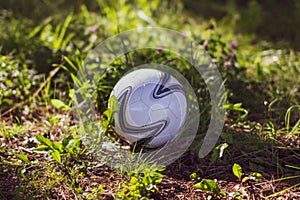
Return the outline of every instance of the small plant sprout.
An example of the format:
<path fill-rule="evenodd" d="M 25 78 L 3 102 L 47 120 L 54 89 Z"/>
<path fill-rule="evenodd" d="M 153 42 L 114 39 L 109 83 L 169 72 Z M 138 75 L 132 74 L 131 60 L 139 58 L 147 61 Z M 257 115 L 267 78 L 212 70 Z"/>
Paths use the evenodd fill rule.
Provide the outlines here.
<path fill-rule="evenodd" d="M 243 183 L 247 181 L 248 180 L 253 180 L 262 178 L 262 174 L 258 173 L 259 172 L 254 172 L 252 173 L 248 176 L 244 176 L 242 168 L 239 164 L 235 163 L 234 164 L 232 167 L 232 171 L 234 175 L 238 178 L 241 183 Z"/>
<path fill-rule="evenodd" d="M 216 182 L 216 181 L 209 179 L 202 179 L 201 182 L 195 184 L 194 186 L 197 190 L 198 189 L 205 191 L 211 192 L 217 195 L 226 196 L 226 193 L 220 189 L 220 188 Z"/>

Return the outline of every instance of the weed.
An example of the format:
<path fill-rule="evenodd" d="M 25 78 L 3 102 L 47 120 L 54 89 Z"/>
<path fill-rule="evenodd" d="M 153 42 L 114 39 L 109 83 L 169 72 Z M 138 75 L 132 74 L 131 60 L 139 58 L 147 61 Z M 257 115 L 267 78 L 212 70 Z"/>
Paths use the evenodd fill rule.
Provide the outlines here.
<path fill-rule="evenodd" d="M 220 188 L 216 182 L 216 181 L 209 179 L 202 179 L 200 182 L 195 184 L 194 186 L 197 190 L 198 189 L 205 191 L 208 191 L 218 196 L 226 196 L 226 193 L 220 189 Z M 198 180 L 198 178 L 194 175 L 192 175 L 193 180 Z"/>
<path fill-rule="evenodd" d="M 142 197 L 146 197 L 151 193 L 156 192 L 158 189 L 157 184 L 159 184 L 162 180 L 163 176 L 160 172 L 166 169 L 164 168 L 159 168 L 154 165 L 150 166 L 152 167 L 146 167 L 141 171 L 143 172 L 137 171 L 133 171 L 127 172 L 128 181 L 122 184 L 122 187 L 120 191 L 115 195 L 123 199 L 141 199 Z"/>
<path fill-rule="evenodd" d="M 291 124 L 291 113 L 293 109 L 297 109 L 300 110 L 300 105 L 293 105 L 295 106 L 291 106 L 286 112 L 285 117 L 285 126 L 287 133 L 287 135 L 300 134 L 300 118 L 296 121 L 292 128 L 290 128 Z"/>
<path fill-rule="evenodd" d="M 71 136 L 65 137 L 60 143 L 58 142 L 53 142 L 41 135 L 37 135 L 36 138 L 42 145 L 39 146 L 34 149 L 34 151 L 52 150 L 49 153 L 54 160 L 60 164 L 64 164 L 65 166 L 67 160 L 66 159 L 63 163 L 61 158 L 61 154 L 66 154 L 68 159 L 69 158 L 76 157 L 82 154 L 85 150 L 82 145 L 82 141 L 79 139 L 75 137 Z"/>
<path fill-rule="evenodd" d="M 7 138 L 11 138 L 17 135 L 20 136 L 24 135 L 29 128 L 30 127 L 30 123 L 23 124 L 13 123 L 12 125 L 8 125 L 5 121 L 0 121 L 0 136 L 3 137 Z"/>

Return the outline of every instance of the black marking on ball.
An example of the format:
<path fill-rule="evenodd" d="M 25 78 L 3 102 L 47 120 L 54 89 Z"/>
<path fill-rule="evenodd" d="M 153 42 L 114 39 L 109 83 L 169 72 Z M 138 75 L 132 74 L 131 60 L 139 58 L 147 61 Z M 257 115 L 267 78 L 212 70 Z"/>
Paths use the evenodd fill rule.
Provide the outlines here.
<path fill-rule="evenodd" d="M 177 84 L 172 85 L 169 87 L 165 87 L 166 83 L 170 80 L 170 76 L 169 74 L 164 72 L 163 74 L 162 72 L 162 76 L 159 82 L 154 89 L 153 94 L 153 98 L 157 99 L 162 98 L 174 92 L 182 92 L 184 91 L 181 85 Z"/>

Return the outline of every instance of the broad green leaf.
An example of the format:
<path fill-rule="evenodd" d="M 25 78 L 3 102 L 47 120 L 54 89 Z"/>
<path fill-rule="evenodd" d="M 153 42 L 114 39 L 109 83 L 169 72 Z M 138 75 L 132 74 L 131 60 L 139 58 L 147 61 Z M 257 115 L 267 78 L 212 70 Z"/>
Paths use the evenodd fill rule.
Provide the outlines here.
<path fill-rule="evenodd" d="M 40 143 L 45 145 L 52 149 L 53 149 L 52 143 L 49 139 L 44 137 L 45 136 L 39 135 L 37 135 L 36 138 Z"/>
<path fill-rule="evenodd" d="M 221 190 L 215 181 L 210 179 L 202 179 L 202 181 L 201 182 L 194 185 L 195 188 L 200 189 L 205 191 L 209 191 L 214 193 L 216 194 L 220 194 Z"/>
<path fill-rule="evenodd" d="M 112 113 L 117 112 L 118 112 L 119 108 L 119 104 L 116 95 L 115 97 L 114 95 L 110 97 L 109 100 L 109 107 Z"/>
<path fill-rule="evenodd" d="M 191 174 L 190 175 L 190 179 L 194 181 L 196 181 L 198 178 L 197 174 L 195 172 Z"/>
<path fill-rule="evenodd" d="M 250 175 L 253 177 L 260 179 L 262 178 L 262 174 L 257 172 L 254 172 Z"/>
<path fill-rule="evenodd" d="M 66 152 L 70 154 L 70 155 L 74 155 L 75 151 L 74 153 L 74 148 L 72 147 L 68 147 L 70 148 L 66 148 Z"/>
<path fill-rule="evenodd" d="M 110 109 L 108 109 L 104 111 L 103 114 L 103 115 L 109 119 L 112 115 L 112 113 Z"/>
<path fill-rule="evenodd" d="M 132 184 L 136 184 L 138 181 L 136 177 L 131 177 L 130 182 Z"/>
<path fill-rule="evenodd" d="M 52 106 L 58 109 L 60 109 L 66 111 L 72 110 L 71 109 L 71 108 L 63 102 L 61 100 L 57 99 L 51 99 L 51 100 L 50 102 Z"/>
<path fill-rule="evenodd" d="M 242 168 L 239 164 L 235 163 L 232 168 L 233 173 L 237 178 L 241 179 L 242 175 Z"/>
<path fill-rule="evenodd" d="M 221 190 L 220 195 L 225 196 L 227 196 L 226 192 L 222 191 Z"/>
<path fill-rule="evenodd" d="M 51 155 L 52 155 L 53 159 L 59 163 L 62 164 L 61 162 L 61 158 L 60 154 L 58 150 L 54 150 Z"/>
<path fill-rule="evenodd" d="M 242 183 L 247 182 L 245 181 L 249 180 L 249 177 L 245 176 L 247 177 L 245 177 L 242 179 Z"/>
<path fill-rule="evenodd" d="M 41 151 L 49 149 L 49 146 L 43 144 L 41 145 L 40 145 L 33 150 L 37 151 Z"/>
<path fill-rule="evenodd" d="M 23 154 L 15 154 L 19 159 L 25 162 L 30 163 L 29 159 L 28 159 L 27 155 Z"/>
<path fill-rule="evenodd" d="M 53 142 L 53 147 L 60 152 L 63 152 L 63 145 L 61 143 L 57 142 Z"/>

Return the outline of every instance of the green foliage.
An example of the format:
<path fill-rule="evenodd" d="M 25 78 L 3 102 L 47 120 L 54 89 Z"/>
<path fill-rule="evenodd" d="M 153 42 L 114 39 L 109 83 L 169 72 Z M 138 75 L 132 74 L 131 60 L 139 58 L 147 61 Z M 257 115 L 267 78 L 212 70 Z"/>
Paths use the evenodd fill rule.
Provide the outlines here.
<path fill-rule="evenodd" d="M 96 198 L 98 199 L 102 197 L 99 195 L 104 194 L 105 194 L 104 184 L 99 184 L 99 186 L 97 187 L 95 187 L 91 189 L 91 193 L 83 193 L 83 195 L 86 199 L 91 200 L 92 200 Z"/>
<path fill-rule="evenodd" d="M 146 197 L 151 193 L 158 191 L 157 184 L 161 183 L 163 176 L 160 172 L 164 170 L 166 168 L 158 168 L 154 166 L 150 167 L 144 169 L 142 173 L 134 171 L 128 172 L 127 175 L 129 179 L 128 181 L 122 184 L 122 187 L 119 193 L 117 193 L 117 196 L 123 199 L 141 199 L 142 197 Z"/>
<path fill-rule="evenodd" d="M 300 119 L 298 119 L 295 123 L 292 128 L 290 128 L 291 124 L 291 113 L 293 109 L 297 109 L 300 110 L 300 105 L 293 105 L 295 106 L 291 106 L 286 112 L 285 117 L 285 127 L 288 135 L 297 134 L 299 134 L 300 132 Z"/>
<path fill-rule="evenodd" d="M 70 16 L 67 16 L 64 22 L 64 23 L 57 25 L 54 31 L 53 32 L 53 28 L 51 24 L 47 24 L 41 31 L 40 36 L 40 40 L 46 45 L 44 46 L 50 47 L 52 48 L 54 53 L 58 51 L 59 50 L 64 51 L 68 44 L 71 40 L 74 37 L 75 33 L 70 33 L 69 35 L 65 35 L 67 34 L 67 30 L 72 20 L 72 15 L 68 15 Z M 34 37 L 34 33 L 38 31 L 34 30 L 33 29 L 34 32 L 31 32 L 30 36 Z M 39 26 L 38 29 L 40 28 Z"/>
<path fill-rule="evenodd" d="M 233 174 L 239 179 L 241 180 L 243 172 L 242 173 L 242 168 L 239 164 L 235 163 L 232 167 Z"/>
<path fill-rule="evenodd" d="M 195 184 L 194 186 L 195 188 L 200 189 L 202 190 L 211 192 L 217 195 L 221 195 L 226 196 L 226 193 L 222 191 L 221 190 L 218 185 L 214 180 L 208 179 L 202 179 L 201 182 Z"/>
<path fill-rule="evenodd" d="M 6 56 L 0 55 L 0 61 L 1 65 L 0 74 L 0 106 L 1 104 L 0 112 L 2 112 L 13 106 L 15 102 L 22 101 L 30 97 L 30 94 L 33 86 L 37 85 L 37 81 L 34 76 L 36 72 L 29 70 L 26 64 L 22 64 L 19 60 L 14 58 L 13 55 L 8 55 Z"/>
<path fill-rule="evenodd" d="M 250 179 L 258 179 L 262 178 L 262 174 L 258 173 L 259 172 L 254 172 L 248 176 L 245 176 L 243 177 L 244 174 L 243 173 L 242 167 L 239 164 L 235 163 L 234 164 L 232 167 L 232 171 L 235 176 L 242 182 L 240 183 L 243 183 Z"/>
<path fill-rule="evenodd" d="M 285 126 L 281 128 L 279 128 L 275 126 L 275 122 L 269 121 L 266 123 L 262 132 L 262 134 L 266 134 L 270 135 L 272 139 L 277 140 L 278 140 L 278 136 L 282 135 L 280 134 L 289 135 L 295 135 L 299 134 L 300 130 L 300 120 L 297 116 L 300 106 L 298 105 L 293 105 L 287 109 L 285 113 L 285 117 L 284 122 Z M 294 113 L 296 117 L 293 118 L 293 113 Z"/>
<path fill-rule="evenodd" d="M 61 160 L 61 156 L 59 151 L 55 149 L 54 151 L 53 149 L 53 153 L 52 151 L 51 155 L 55 161 L 56 161 L 60 164 L 62 164 Z"/>
<path fill-rule="evenodd" d="M 213 149 L 213 152 L 211 156 L 211 163 L 213 163 L 219 158 L 223 157 L 224 152 L 226 148 L 228 148 L 229 145 L 227 143 L 223 143 L 217 146 Z"/>
<path fill-rule="evenodd" d="M 266 197 L 267 198 L 275 197 L 281 194 L 283 194 L 283 193 L 293 189 L 294 188 L 298 187 L 300 184 L 300 182 L 296 182 L 295 184 L 287 188 L 281 190 L 277 192 L 271 194 Z M 275 179 L 268 181 L 269 183 L 273 183 L 281 181 L 288 180 L 298 179 L 300 178 L 300 174 L 299 173 L 295 175 L 289 175 L 281 178 Z M 300 167 L 294 166 L 287 166 L 292 168 L 298 170 L 300 169 Z M 264 182 L 260 184 L 264 184 L 267 182 Z"/>
<path fill-rule="evenodd" d="M 299 19 L 299 9 L 300 5 L 298 1 L 281 2 L 275 3 L 271 0 L 260 1 L 258 0 L 243 1 L 235 0 L 229 0 L 208 2 L 204 0 L 195 1 L 191 0 L 185 0 L 183 2 L 188 11 L 193 11 L 196 17 L 205 19 L 214 18 L 218 20 L 227 20 L 227 24 L 233 20 L 229 27 L 236 32 L 251 35 L 255 35 L 257 41 L 271 41 L 276 44 L 280 48 L 289 48 L 291 47 L 299 49 L 299 39 L 297 31 L 300 27 Z M 281 10 L 281 15 L 276 17 L 277 23 L 274 23 L 274 13 L 279 10 Z"/>
<path fill-rule="evenodd" d="M 51 99 L 50 102 L 53 107 L 59 109 L 66 111 L 71 111 L 71 107 L 68 105 L 67 105 L 62 101 L 58 99 Z"/>
<path fill-rule="evenodd" d="M 103 112 L 102 118 L 103 117 L 107 120 L 103 120 L 101 123 L 101 125 L 103 129 L 103 134 L 107 134 L 108 132 L 109 126 L 112 124 L 113 120 L 113 116 L 114 112 L 117 112 L 119 108 L 119 106 L 117 98 L 115 96 L 111 96 L 108 101 L 109 102 L 108 105 L 109 108 Z"/>
<path fill-rule="evenodd" d="M 10 138 L 15 136 L 16 135 L 24 135 L 28 129 L 30 125 L 29 123 L 25 124 L 14 123 L 10 125 L 8 124 L 4 121 L 0 121 L 0 136 L 3 137 Z"/>
<path fill-rule="evenodd" d="M 205 49 L 209 54 L 218 67 L 223 76 L 223 78 L 227 80 L 227 86 L 232 88 L 231 84 L 236 83 L 236 81 L 245 79 L 245 66 L 239 65 L 239 60 L 237 59 L 238 53 L 238 49 L 239 47 L 237 42 L 231 38 L 229 39 L 223 36 L 219 33 L 215 22 L 211 21 L 209 25 L 209 29 L 202 33 L 202 38 L 201 43 Z"/>
<path fill-rule="evenodd" d="M 190 179 L 194 181 L 199 181 L 200 179 L 195 172 L 191 174 L 190 175 Z"/>
<path fill-rule="evenodd" d="M 203 178 L 199 183 L 200 178 L 198 177 L 196 173 L 191 173 L 190 177 L 193 181 L 199 182 L 198 183 L 194 184 L 194 188 L 202 190 L 211 192 L 216 195 L 227 196 L 229 197 L 240 198 L 243 196 L 247 196 L 247 195 L 243 186 L 243 183 L 249 180 L 252 180 L 261 179 L 263 175 L 257 172 L 254 172 L 247 176 L 244 176 L 242 169 L 242 168 L 239 164 L 235 163 L 232 167 L 232 171 L 234 175 L 238 178 L 241 184 L 241 187 L 237 187 L 240 189 L 238 191 L 229 193 L 226 192 L 221 190 L 219 186 L 215 180 L 207 179 Z"/>
<path fill-rule="evenodd" d="M 28 159 L 27 155 L 23 154 L 15 154 L 18 158 L 22 160 L 23 162 L 30 163 L 29 159 Z"/>
<path fill-rule="evenodd" d="M 34 149 L 37 151 L 50 150 L 50 154 L 54 160 L 60 164 L 64 164 L 62 162 L 61 155 L 66 153 L 67 157 L 66 158 L 78 157 L 80 155 L 86 150 L 83 148 L 82 141 L 78 138 L 71 136 L 65 137 L 60 143 L 58 142 L 53 142 L 41 135 L 39 135 L 35 138 L 42 144 Z"/>
<path fill-rule="evenodd" d="M 234 104 L 229 103 L 225 105 L 224 104 L 223 108 L 226 109 L 227 112 L 235 112 L 237 113 L 233 113 L 232 116 L 235 116 L 237 121 L 239 120 L 243 120 L 247 117 L 248 113 L 248 111 L 244 108 L 242 108 L 242 103 L 238 103 Z M 241 113 L 243 114 L 238 114 Z"/>

